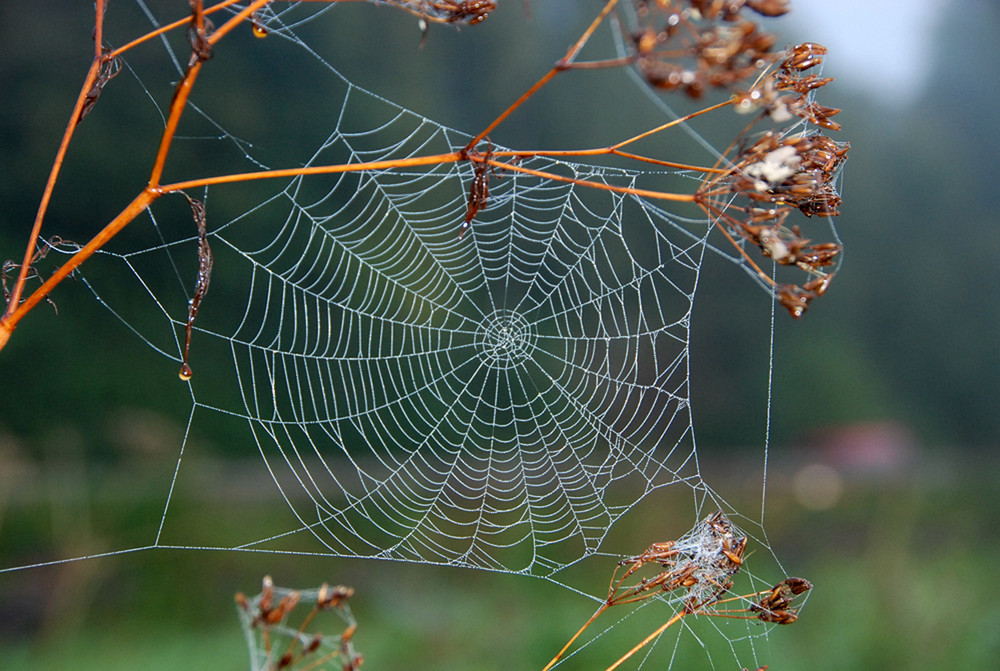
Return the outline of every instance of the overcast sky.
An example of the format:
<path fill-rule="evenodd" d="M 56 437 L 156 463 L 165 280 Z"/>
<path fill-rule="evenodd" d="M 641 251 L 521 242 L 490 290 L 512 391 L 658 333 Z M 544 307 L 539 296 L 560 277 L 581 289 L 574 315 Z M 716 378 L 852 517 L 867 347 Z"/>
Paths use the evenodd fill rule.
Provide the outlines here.
<path fill-rule="evenodd" d="M 780 20 L 797 24 L 791 34 L 802 41 L 814 41 L 830 48 L 823 75 L 837 77 L 840 84 L 864 87 L 872 96 L 882 96 L 902 103 L 917 95 L 925 84 L 925 77 L 930 73 L 934 52 L 925 46 L 931 43 L 937 25 L 950 5 L 949 0 L 792 0 L 790 14 Z M 879 86 L 872 86 L 873 80 L 877 80 Z"/>

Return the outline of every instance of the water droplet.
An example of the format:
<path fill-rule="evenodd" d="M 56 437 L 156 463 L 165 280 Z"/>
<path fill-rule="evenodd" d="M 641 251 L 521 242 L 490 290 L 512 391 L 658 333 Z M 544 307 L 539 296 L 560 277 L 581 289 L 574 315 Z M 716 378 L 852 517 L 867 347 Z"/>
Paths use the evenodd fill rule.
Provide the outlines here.
<path fill-rule="evenodd" d="M 193 372 L 187 362 L 184 362 L 181 367 L 178 374 L 180 379 L 184 381 L 190 380 L 193 374 Z"/>
<path fill-rule="evenodd" d="M 255 13 L 251 18 L 252 25 L 252 29 L 254 36 L 260 39 L 266 38 L 269 32 L 267 28 L 260 22 Z"/>

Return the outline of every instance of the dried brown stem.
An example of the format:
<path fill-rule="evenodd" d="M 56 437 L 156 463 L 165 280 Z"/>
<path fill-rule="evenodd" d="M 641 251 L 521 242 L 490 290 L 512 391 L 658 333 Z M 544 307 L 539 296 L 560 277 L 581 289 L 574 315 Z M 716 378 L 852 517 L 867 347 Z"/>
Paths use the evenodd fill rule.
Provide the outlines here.
<path fill-rule="evenodd" d="M 610 607 L 611 603 L 604 603 L 580 628 L 567 642 L 563 647 L 549 662 L 541 671 L 549 671 L 562 657 L 577 639 L 606 609 Z"/>
<path fill-rule="evenodd" d="M 540 79 L 467 144 L 465 150 L 468 151 L 474 148 L 496 128 L 512 113 L 559 73 L 570 68 L 574 59 L 585 45 L 598 27 L 606 18 L 615 6 L 618 0 L 608 0 L 601 12 L 592 22 L 577 41 L 572 45 L 563 58 L 559 61 Z"/>
<path fill-rule="evenodd" d="M 836 213 L 840 197 L 829 183 L 848 148 L 826 139 L 809 150 L 810 170 L 822 170 L 823 182 L 813 186 L 798 176 L 775 195 L 764 194 L 745 173 L 761 156 L 735 160 L 726 158 L 738 142 L 734 142 L 713 167 L 693 166 L 628 152 L 622 148 L 710 111 L 736 104 L 739 109 L 761 109 L 763 117 L 798 116 L 822 127 L 840 127 L 830 119 L 838 110 L 818 106 L 806 95 L 830 81 L 802 73 L 820 63 L 826 49 L 808 42 L 781 54 L 767 53 L 773 40 L 737 14 L 744 3 L 712 7 L 708 20 L 739 21 L 740 30 L 695 25 L 682 18 L 683 38 L 696 45 L 677 54 L 697 54 L 699 70 L 690 78 L 683 72 L 680 82 L 649 80 L 665 88 L 680 86 L 696 97 L 704 86 L 731 87 L 747 76 L 757 76 L 749 91 L 736 94 L 733 98 L 602 148 L 586 150 L 477 153 L 474 148 L 518 108 L 564 70 L 619 66 L 636 62 L 649 77 L 657 78 L 672 50 L 662 48 L 677 33 L 671 27 L 658 34 L 648 26 L 634 36 L 634 53 L 624 58 L 577 63 L 576 57 L 618 4 L 617 0 L 607 0 L 597 17 L 555 65 L 460 151 L 409 159 L 236 174 L 180 181 L 163 186 L 162 177 L 179 124 L 201 69 L 216 44 L 239 25 L 254 18 L 271 0 L 252 0 L 214 30 L 206 17 L 236 4 L 237 0 L 224 0 L 205 8 L 201 0 L 190 0 L 191 15 L 154 30 L 114 50 L 105 50 L 102 43 L 105 0 L 97 0 L 95 7 L 95 54 L 60 144 L 42 196 L 22 262 L 0 322 L 0 350 L 5 345 L 18 322 L 60 282 L 161 195 L 190 188 L 271 178 L 389 169 L 463 161 L 475 164 L 480 187 L 470 186 L 471 214 L 487 205 L 489 171 L 502 170 L 647 198 L 699 204 L 763 281 L 771 285 L 778 299 L 797 317 L 811 299 L 824 293 L 833 274 L 818 269 L 830 263 L 840 247 L 829 244 L 807 246 L 793 226 L 791 239 L 797 255 L 785 259 L 806 270 L 813 278 L 803 285 L 777 285 L 737 244 L 732 232 L 752 239 L 768 256 L 784 250 L 776 222 L 774 235 L 762 230 L 751 207 L 739 208 L 749 213 L 750 223 L 740 222 L 728 214 L 733 194 L 746 195 L 754 203 L 768 199 L 779 206 L 791 202 L 807 216 L 830 216 Z M 74 130 L 114 71 L 116 57 L 157 36 L 187 26 L 193 50 L 188 68 L 175 91 L 146 188 L 110 223 L 22 302 L 37 239 Z M 517 165 L 517 159 L 530 156 L 575 157 L 613 155 L 653 165 L 699 171 L 710 177 L 695 194 L 678 194 L 610 185 L 566 177 Z M 441 21 L 475 23 L 484 19 L 496 4 L 488 0 L 441 0 L 414 4 L 440 14 Z M 745 3 L 760 14 L 773 15 L 787 10 L 780 1 Z M 401 1 L 395 4 L 406 10 L 414 3 Z M 353 0 L 310 0 L 332 2 Z"/>

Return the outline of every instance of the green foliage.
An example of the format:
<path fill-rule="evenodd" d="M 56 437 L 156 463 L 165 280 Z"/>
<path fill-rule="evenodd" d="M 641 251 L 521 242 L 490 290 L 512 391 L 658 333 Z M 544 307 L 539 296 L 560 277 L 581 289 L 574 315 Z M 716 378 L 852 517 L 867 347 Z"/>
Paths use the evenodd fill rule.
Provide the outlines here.
<path fill-rule="evenodd" d="M 137 553 L 0 576 L 0 609 L 7 614 L 0 632 L 0 656 L 11 671 L 57 668 L 111 671 L 130 669 L 246 669 L 243 641 L 232 599 L 235 591 L 253 592 L 266 572 L 285 585 L 310 586 L 325 581 L 355 585 L 352 608 L 359 624 L 355 642 L 371 669 L 539 669 L 596 606 L 555 585 L 528 578 L 403 564 L 255 554 L 158 551 Z M 988 520 L 1000 518 L 1000 506 L 990 493 L 1000 468 L 994 459 L 942 483 L 940 467 L 910 482 L 851 483 L 842 505 L 830 512 L 808 514 L 773 490 L 769 536 L 774 547 L 817 586 L 795 627 L 773 629 L 770 647 L 756 650 L 773 668 L 827 670 L 985 668 L 1000 654 L 1000 609 L 980 579 L 996 570 L 1000 543 Z M 5 547 L 51 547 L 65 554 L 88 544 L 94 550 L 112 549 L 101 538 L 135 539 L 135 515 L 155 519 L 155 501 L 147 498 L 137 513 L 110 501 L 109 486 L 94 481 L 90 519 L 102 520 L 89 539 L 64 532 L 46 538 L 44 520 L 60 514 L 48 503 L 8 506 L 9 518 L 32 521 L 34 540 L 5 523 Z M 238 536 L 240 528 L 221 528 L 247 516 L 263 525 L 282 510 L 266 501 L 248 503 L 234 493 L 230 500 L 219 499 L 179 512 L 180 521 L 192 535 Z M 600 669 L 662 621 L 654 605 L 616 630 L 615 646 L 591 646 L 565 668 Z M 712 633 L 713 622 L 695 620 L 689 625 L 705 639 L 717 669 L 733 659 L 727 643 Z M 705 652 L 695 647 L 681 652 L 685 668 L 705 668 Z M 590 567 L 592 583 L 604 583 L 614 566 L 597 564 Z M 6 566 L 27 560 L 6 550 L 0 557 Z M 776 483 L 786 475 L 780 467 L 772 474 Z M 40 583 L 29 594 L 24 579 Z"/>

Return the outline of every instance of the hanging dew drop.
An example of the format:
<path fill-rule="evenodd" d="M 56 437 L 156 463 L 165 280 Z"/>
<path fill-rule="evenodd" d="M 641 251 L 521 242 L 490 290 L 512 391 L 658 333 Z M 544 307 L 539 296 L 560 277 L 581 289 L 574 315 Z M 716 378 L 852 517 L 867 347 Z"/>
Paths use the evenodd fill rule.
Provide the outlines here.
<path fill-rule="evenodd" d="M 184 362 L 180 368 L 178 375 L 182 381 L 187 381 L 192 378 L 193 372 L 187 362 Z"/>
<path fill-rule="evenodd" d="M 257 39 L 262 39 L 268 36 L 269 31 L 258 18 L 257 12 L 254 12 L 251 16 L 252 32 Z"/>

